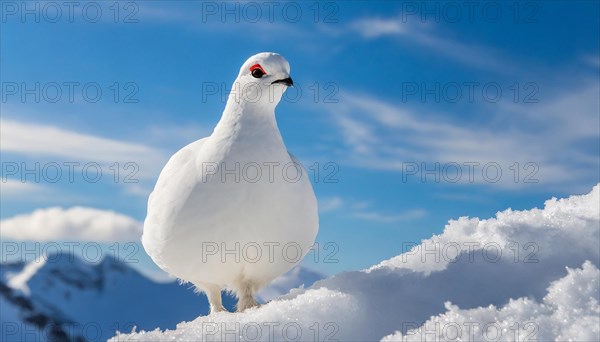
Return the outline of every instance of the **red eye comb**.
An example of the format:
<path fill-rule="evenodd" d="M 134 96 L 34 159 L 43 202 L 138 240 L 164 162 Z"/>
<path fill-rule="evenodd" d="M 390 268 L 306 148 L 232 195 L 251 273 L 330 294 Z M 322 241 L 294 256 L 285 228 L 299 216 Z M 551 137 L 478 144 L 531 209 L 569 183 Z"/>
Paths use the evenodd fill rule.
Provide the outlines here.
<path fill-rule="evenodd" d="M 264 74 L 266 75 L 267 74 L 264 70 L 260 65 L 261 64 L 255 64 L 251 66 L 249 70 L 251 71 L 249 72 L 251 72 L 256 69 L 260 69 L 263 73 Z"/>

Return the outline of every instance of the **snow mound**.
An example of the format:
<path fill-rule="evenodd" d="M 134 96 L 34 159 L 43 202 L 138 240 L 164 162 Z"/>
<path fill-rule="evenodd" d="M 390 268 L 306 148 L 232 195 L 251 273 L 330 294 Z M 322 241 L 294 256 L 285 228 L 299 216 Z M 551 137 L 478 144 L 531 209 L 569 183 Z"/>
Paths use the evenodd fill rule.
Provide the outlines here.
<path fill-rule="evenodd" d="M 273 301 L 259 308 L 250 309 L 242 313 L 219 313 L 200 317 L 193 321 L 179 324 L 175 330 L 163 333 L 159 329 L 149 332 L 142 332 L 132 335 L 116 335 L 115 341 L 128 340 L 133 337 L 140 341 L 162 341 L 166 340 L 183 341 L 289 341 L 304 341 L 321 340 L 328 336 L 334 337 L 341 326 L 331 318 L 338 317 L 342 312 L 346 319 L 343 328 L 349 330 L 353 322 L 365 318 L 360 316 L 360 309 L 358 301 L 349 295 L 337 291 L 322 288 L 309 290 L 292 299 Z"/>
<path fill-rule="evenodd" d="M 431 318 L 421 328 L 409 330 L 406 334 L 398 333 L 384 337 L 381 341 L 424 341 L 428 340 L 441 341 L 455 340 L 482 341 L 597 341 L 600 334 L 600 322 L 599 287 L 600 270 L 589 262 L 585 262 L 581 269 L 568 269 L 568 275 L 551 284 L 542 303 L 526 298 L 512 300 L 500 309 L 493 305 L 483 308 L 464 310 L 448 302 L 444 305 L 448 312 Z"/>
<path fill-rule="evenodd" d="M 481 329 L 490 321 L 503 330 L 498 338 L 513 339 L 508 333 L 518 331 L 518 339 L 536 335 L 541 341 L 547 338 L 600 340 L 598 329 L 598 267 L 600 256 L 600 185 L 596 185 L 589 194 L 545 201 L 545 208 L 520 211 L 506 210 L 489 219 L 465 218 L 450 221 L 442 233 L 422 242 L 405 253 L 363 271 L 347 272 L 317 282 L 307 289 L 298 289 L 263 306 L 240 314 L 225 313 L 198 318 L 191 322 L 179 324 L 176 330 L 134 331 L 130 334 L 118 334 L 114 340 L 249 340 L 254 341 L 277 340 L 336 340 L 351 341 L 397 340 L 419 336 L 419 328 L 438 322 L 451 329 L 440 333 L 452 337 L 452 324 L 479 323 Z M 494 340 L 494 331 L 474 331 L 475 337 L 488 332 L 489 340 Z M 399 251 L 407 245 L 398 241 Z M 568 270 L 579 267 L 583 264 L 583 270 Z"/>
<path fill-rule="evenodd" d="M 450 220 L 441 234 L 423 241 L 407 252 L 369 268 L 373 270 L 383 268 L 404 268 L 428 273 L 445 269 L 449 264 L 457 262 L 471 253 L 481 253 L 485 259 L 492 261 L 496 258 L 512 259 L 517 262 L 528 263 L 537 263 L 540 257 L 565 260 L 582 253 L 576 249 L 582 249 L 598 262 L 600 234 L 598 223 L 600 219 L 600 185 L 596 185 L 589 194 L 558 200 L 554 198 L 546 201 L 544 209 L 534 209 L 522 211 L 514 211 L 510 209 L 497 213 L 495 218 L 485 219 L 462 217 L 457 220 Z"/>

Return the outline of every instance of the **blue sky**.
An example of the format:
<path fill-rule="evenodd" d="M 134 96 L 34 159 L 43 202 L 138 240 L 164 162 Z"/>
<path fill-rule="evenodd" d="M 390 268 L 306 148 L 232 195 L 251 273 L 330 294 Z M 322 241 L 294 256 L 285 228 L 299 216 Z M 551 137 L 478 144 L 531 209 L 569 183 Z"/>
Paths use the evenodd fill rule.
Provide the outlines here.
<path fill-rule="evenodd" d="M 272 4 L 256 2 L 143 1 L 118 3 L 118 13 L 112 2 L 77 2 L 71 19 L 67 7 L 59 3 L 2 1 L 1 36 L 2 126 L 2 221 L 18 215 L 30 216 L 35 209 L 80 206 L 119 213 L 140 223 L 144 219 L 147 197 L 160 170 L 170 155 L 186 144 L 210 134 L 223 109 L 227 93 L 242 63 L 255 52 L 276 51 L 288 58 L 296 86 L 277 108 L 277 120 L 289 150 L 320 175 L 311 174 L 321 208 L 319 242 L 337 245 L 321 253 L 318 261 L 305 260 L 305 265 L 325 273 L 364 268 L 400 253 L 405 245 L 441 232 L 447 220 L 464 216 L 492 217 L 498 210 L 540 207 L 547 198 L 587 192 L 600 180 L 599 71 L 599 4 L 594 1 L 486 2 L 470 8 L 469 2 L 276 2 Z M 71 229 L 79 223 L 64 217 L 64 233 L 39 232 L 47 222 L 31 221 L 33 234 L 22 239 L 31 240 L 43 235 L 47 241 L 87 240 Z M 80 173 L 83 165 L 102 167 L 102 177 L 93 184 Z M 139 249 L 140 268 L 150 273 L 158 271 Z M 128 238 L 116 230 L 104 238 L 103 246 Z M 72 182 L 64 163 L 77 163 Z M 322 258 L 332 252 L 338 262 L 326 263 Z M 3 243 L 18 241 L 4 232 Z M 52 170 L 57 164 L 63 175 L 55 177 Z M 132 184 L 124 177 L 135 171 Z M 35 170 L 24 176 L 23 167 Z M 474 178 L 469 182 L 470 164 Z M 27 8 L 38 14 L 24 14 Z M 115 168 L 121 170 L 115 182 Z"/>

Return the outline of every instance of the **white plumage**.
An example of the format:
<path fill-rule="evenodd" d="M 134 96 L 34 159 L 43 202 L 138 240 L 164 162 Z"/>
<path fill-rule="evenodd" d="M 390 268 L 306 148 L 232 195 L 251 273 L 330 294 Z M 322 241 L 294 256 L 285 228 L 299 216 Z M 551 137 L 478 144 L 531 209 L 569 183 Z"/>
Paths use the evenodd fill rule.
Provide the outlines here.
<path fill-rule="evenodd" d="M 260 53 L 247 60 L 242 67 L 233 87 L 221 119 L 210 136 L 187 145 L 170 158 L 160 175 L 148 202 L 148 212 L 144 225 L 142 240 L 145 249 L 157 265 L 172 275 L 193 284 L 208 295 L 212 312 L 224 310 L 221 303 L 221 289 L 233 290 L 238 297 L 238 312 L 256 305 L 253 294 L 272 280 L 295 266 L 313 245 L 318 229 L 317 202 L 307 173 L 287 150 L 276 123 L 275 108 L 291 81 L 289 63 L 280 55 L 273 53 Z"/>

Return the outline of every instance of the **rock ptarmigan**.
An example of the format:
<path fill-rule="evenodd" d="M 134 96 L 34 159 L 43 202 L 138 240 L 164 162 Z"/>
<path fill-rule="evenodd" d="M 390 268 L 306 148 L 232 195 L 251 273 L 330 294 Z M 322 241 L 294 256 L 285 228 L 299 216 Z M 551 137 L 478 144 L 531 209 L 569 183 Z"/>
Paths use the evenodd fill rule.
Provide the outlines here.
<path fill-rule="evenodd" d="M 289 64 L 283 56 L 275 53 L 260 53 L 251 57 L 244 63 L 234 84 L 221 118 L 211 135 L 187 145 L 172 156 L 162 171 L 148 201 L 148 212 L 145 220 L 142 241 L 144 248 L 158 266 L 173 276 L 190 283 L 207 294 L 212 312 L 222 311 L 221 289 L 232 290 L 238 298 L 237 310 L 242 311 L 256 305 L 253 294 L 296 265 L 313 245 L 318 231 L 318 217 L 317 202 L 307 173 L 296 158 L 288 152 L 276 123 L 275 109 L 287 87 L 293 85 Z"/>

